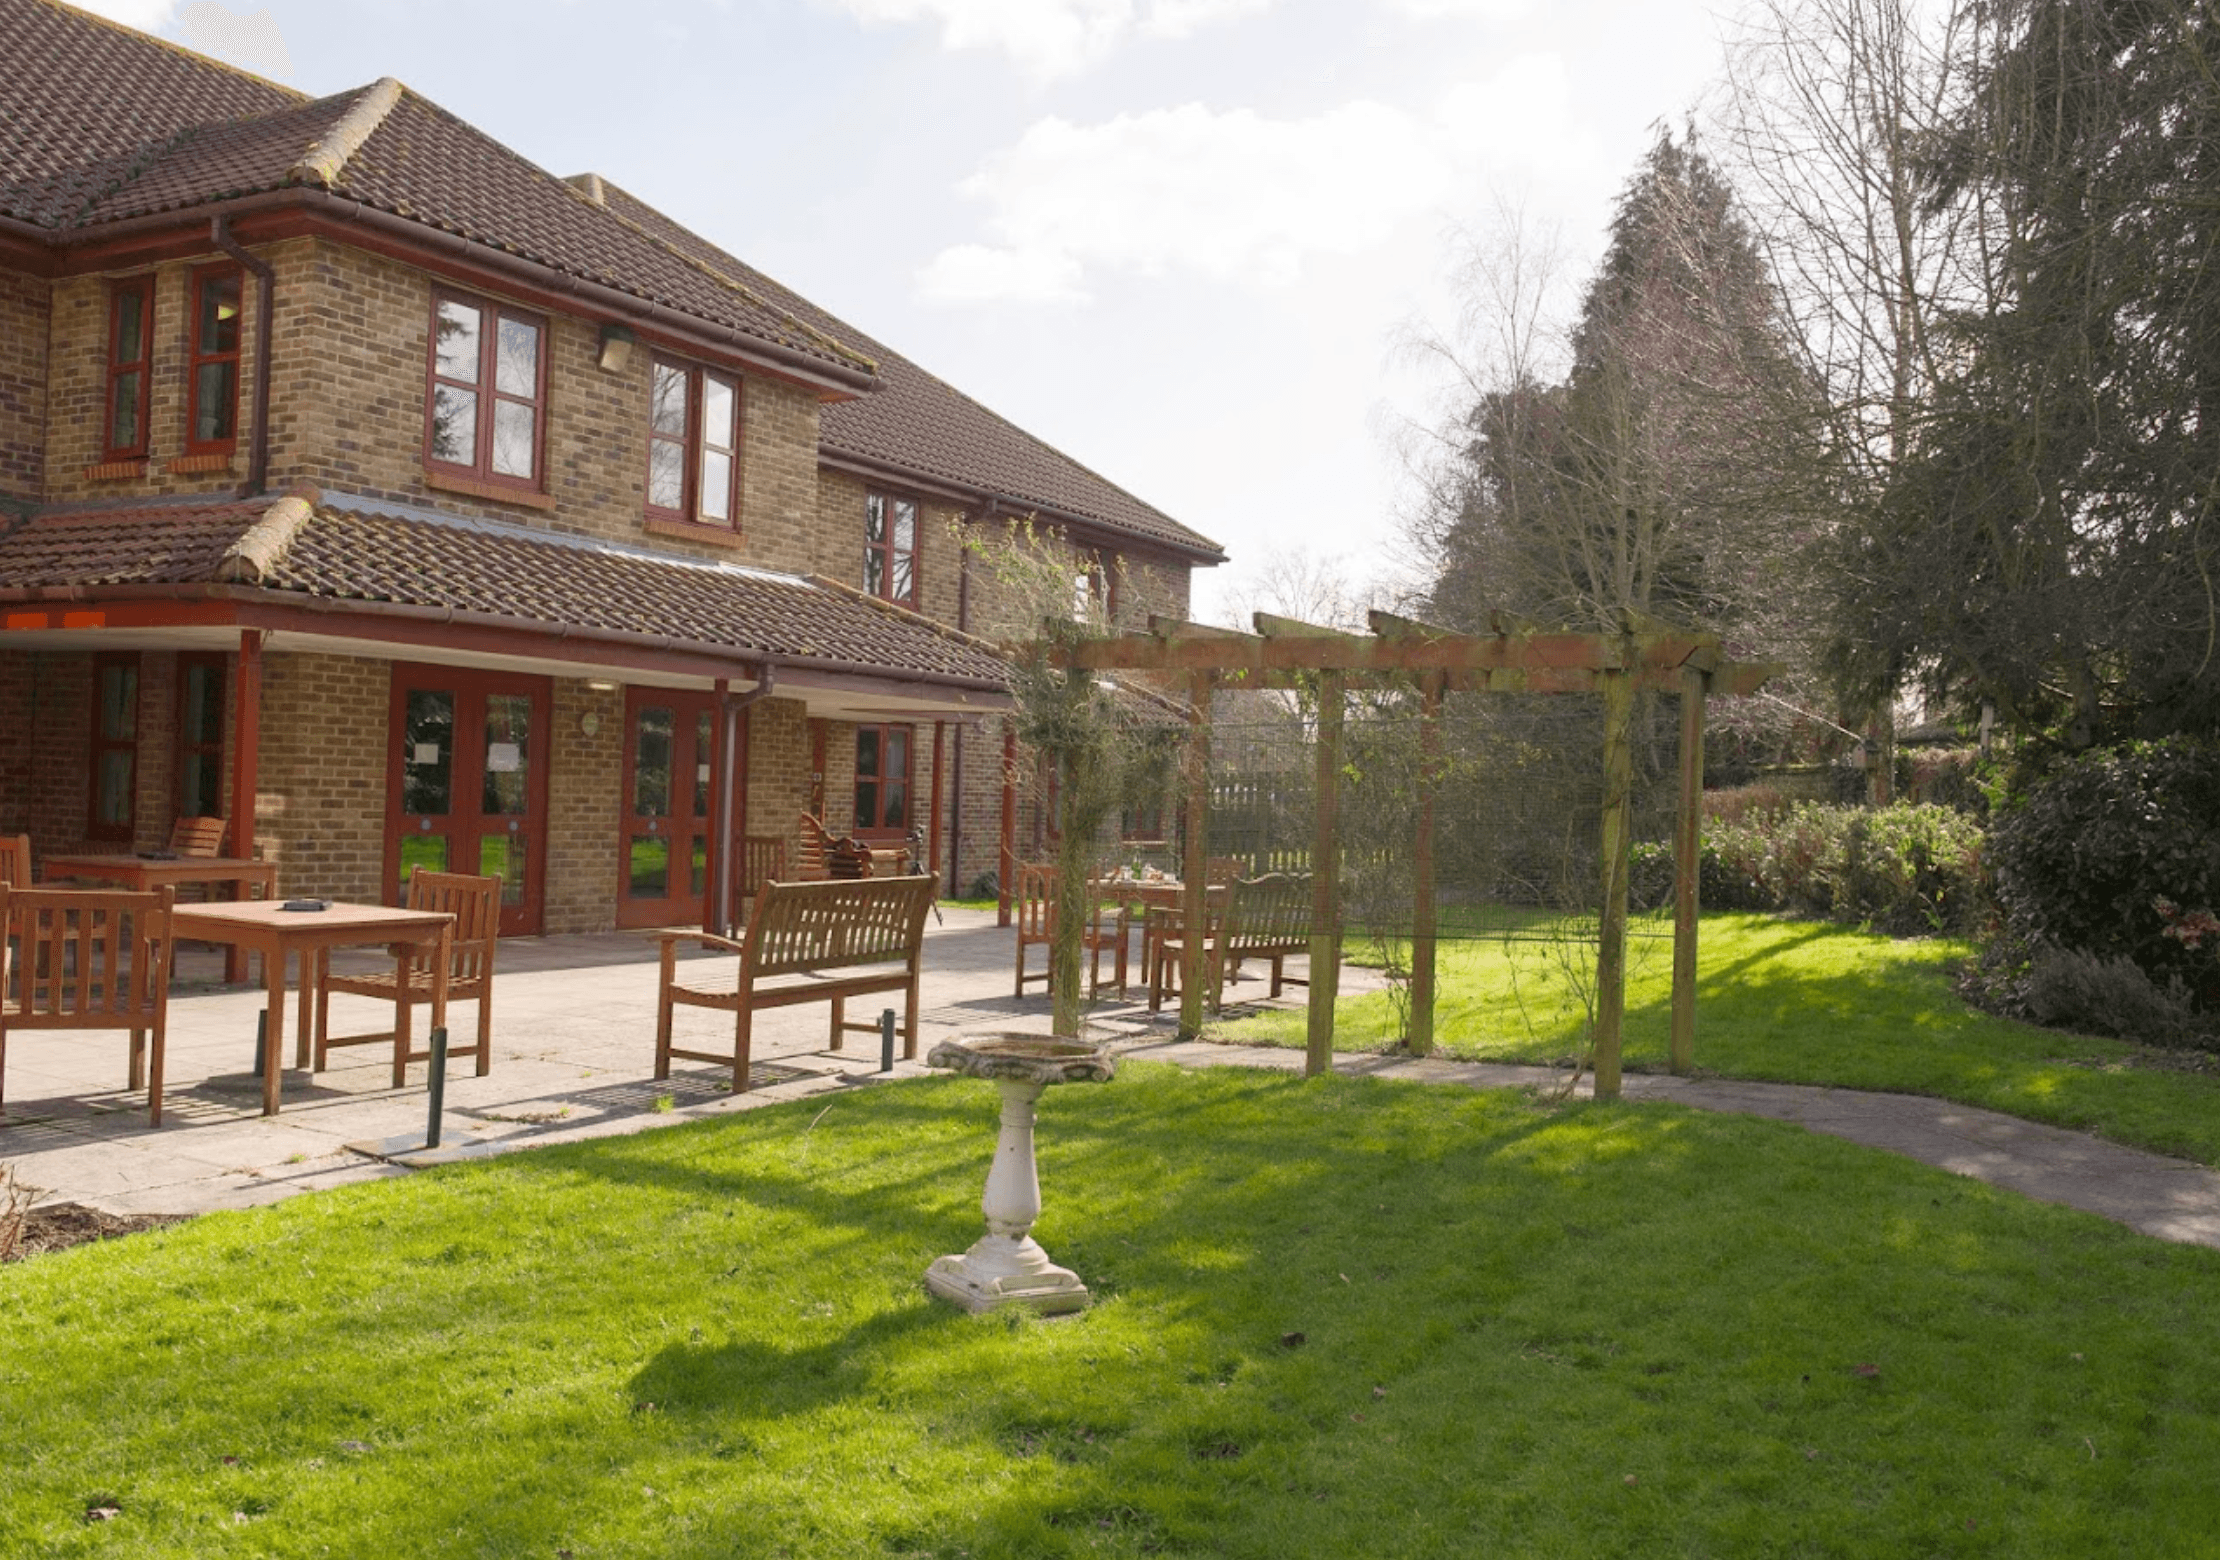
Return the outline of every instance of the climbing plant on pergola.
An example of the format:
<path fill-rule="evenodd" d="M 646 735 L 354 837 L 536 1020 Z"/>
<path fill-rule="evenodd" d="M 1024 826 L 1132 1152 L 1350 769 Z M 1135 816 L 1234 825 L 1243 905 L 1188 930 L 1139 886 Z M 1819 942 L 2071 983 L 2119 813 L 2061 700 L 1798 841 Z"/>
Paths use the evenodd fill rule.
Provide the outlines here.
<path fill-rule="evenodd" d="M 1051 650 L 1065 666 L 1186 679 L 1190 727 L 1186 751 L 1185 912 L 1189 926 L 1204 925 L 1208 850 L 1208 766 L 1213 692 L 1222 684 L 1268 689 L 1309 688 L 1316 696 L 1316 802 L 1306 1075 L 1330 1067 L 1342 932 L 1337 820 L 1345 694 L 1353 687 L 1415 687 L 1420 696 L 1420 781 L 1414 830 L 1410 1048 L 1425 1055 L 1433 1044 L 1437 915 L 1434 864 L 1434 793 L 1440 772 L 1442 700 L 1451 692 L 1600 695 L 1603 716 L 1601 746 L 1600 940 L 1597 954 L 1594 1080 L 1598 1098 L 1616 1098 L 1620 1085 L 1629 885 L 1635 694 L 1647 690 L 1680 696 L 1680 802 L 1676 821 L 1671 1066 L 1680 1073 L 1693 1065 L 1702 732 L 1708 695 L 1753 693 L 1777 668 L 1727 660 L 1716 635 L 1680 631 L 1629 615 L 1618 634 L 1544 632 L 1498 617 L 1488 635 L 1461 634 L 1375 610 L 1368 635 L 1343 632 L 1258 612 L 1254 634 L 1153 617 L 1146 632 L 1083 639 Z M 1190 1038 L 1201 1032 L 1205 977 L 1202 939 L 1184 939 L 1180 1034 Z"/>

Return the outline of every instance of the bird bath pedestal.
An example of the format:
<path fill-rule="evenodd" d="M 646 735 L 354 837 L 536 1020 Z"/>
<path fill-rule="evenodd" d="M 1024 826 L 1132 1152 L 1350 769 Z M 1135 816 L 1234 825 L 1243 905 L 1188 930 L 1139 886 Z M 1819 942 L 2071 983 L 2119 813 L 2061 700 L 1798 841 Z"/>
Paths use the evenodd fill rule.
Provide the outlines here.
<path fill-rule="evenodd" d="M 1047 1086 L 1074 1081 L 1109 1081 L 1115 1066 L 1103 1049 L 1080 1041 L 1023 1035 L 997 1035 L 941 1042 L 927 1056 L 927 1065 L 997 1082 L 1002 1094 L 999 1139 L 981 1203 L 988 1232 L 964 1254 L 939 1257 L 926 1272 L 926 1284 L 932 1293 L 976 1313 L 1019 1304 L 1044 1315 L 1081 1310 L 1090 1303 L 1088 1290 L 1075 1274 L 1054 1264 L 1029 1234 L 1041 1208 L 1033 1145 L 1036 1103 Z"/>

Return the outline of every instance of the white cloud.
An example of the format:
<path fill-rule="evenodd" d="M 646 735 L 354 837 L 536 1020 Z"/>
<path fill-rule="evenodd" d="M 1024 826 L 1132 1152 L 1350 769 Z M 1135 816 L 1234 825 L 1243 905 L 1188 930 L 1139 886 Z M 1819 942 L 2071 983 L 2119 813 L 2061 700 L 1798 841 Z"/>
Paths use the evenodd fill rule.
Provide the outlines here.
<path fill-rule="evenodd" d="M 85 10 L 151 33 L 168 24 L 176 11 L 176 0 L 76 0 Z"/>
<path fill-rule="evenodd" d="M 1500 23 L 1520 20 L 1538 10 L 1545 0 L 1382 0 L 1388 10 L 1420 20 L 1463 18 Z"/>
<path fill-rule="evenodd" d="M 1388 242 L 1407 220 L 1447 209 L 1472 189 L 1483 170 L 1539 166 L 1566 154 L 1571 96 L 1562 63 L 1552 55 L 1515 59 L 1488 82 L 1454 88 L 1427 116 L 1364 100 L 1306 119 L 1270 119 L 1246 109 L 1219 111 L 1196 105 L 1124 116 L 1086 127 L 1053 117 L 1039 121 L 960 186 L 963 193 L 986 204 L 989 244 L 965 243 L 944 251 L 918 274 L 921 295 L 939 302 L 1083 298 L 1089 271 L 1119 271 L 1153 277 L 1184 271 L 1217 280 L 1282 285 L 1298 280 L 1308 256 L 1362 253 Z"/>
<path fill-rule="evenodd" d="M 995 249 L 966 243 L 944 250 L 918 274 L 918 294 L 929 301 L 960 303 L 985 301 L 1048 302 L 1082 301 L 1081 268 L 1073 257 L 1048 251 Z"/>
<path fill-rule="evenodd" d="M 938 23 L 943 49 L 991 49 L 1003 52 L 1028 75 L 1042 80 L 1075 72 L 1094 62 L 1134 35 L 1171 39 L 1185 38 L 1201 26 L 1266 10 L 1275 0 L 820 0 L 844 10 L 866 24 Z"/>
<path fill-rule="evenodd" d="M 266 8 L 249 15 L 236 14 L 216 0 L 198 0 L 185 7 L 180 18 L 187 41 L 194 49 L 270 79 L 282 79 L 292 74 L 293 66 L 278 23 Z"/>

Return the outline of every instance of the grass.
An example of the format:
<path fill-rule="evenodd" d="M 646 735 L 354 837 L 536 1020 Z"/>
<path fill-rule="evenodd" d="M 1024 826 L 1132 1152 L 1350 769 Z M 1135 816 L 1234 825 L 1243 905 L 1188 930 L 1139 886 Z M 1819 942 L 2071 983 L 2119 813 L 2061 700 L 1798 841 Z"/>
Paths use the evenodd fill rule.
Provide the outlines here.
<path fill-rule="evenodd" d="M 2220 1163 L 2220 1076 L 2136 1067 L 2138 1047 L 1993 1018 L 1969 1008 L 1951 988 L 1949 973 L 1971 950 L 1951 939 L 1899 940 L 1844 926 L 1743 914 L 1709 914 L 1701 926 L 1696 1061 L 1700 1071 L 1723 1076 L 1913 1093 L 1957 1100 L 2212 1164 Z M 1551 943 L 1494 937 L 1440 943 L 1436 1046 L 1441 1054 L 1475 1060 L 1551 1064 L 1581 1049 L 1582 1012 Z M 1631 941 L 1623 1060 L 1630 1070 L 1667 1070 L 1671 942 L 1647 937 Z M 1345 997 L 1336 1007 L 1336 1048 L 1359 1051 L 1392 1045 L 1401 1033 L 1386 994 Z M 1213 1024 L 1211 1037 L 1248 1044 L 1304 1045 L 1305 1015 L 1299 1008 Z"/>
<path fill-rule="evenodd" d="M 11 1556 L 1257 1556 L 2159 1556 L 2210 1553 L 2220 1502 L 2220 1252 L 2174 1245 L 1785 1125 L 1650 1106 L 1538 1106 L 1513 1093 L 1130 1066 L 1109 1087 L 1056 1089 L 1042 1111 L 1043 1243 L 1096 1287 L 1097 1308 L 1070 1321 L 962 1317 L 923 1296 L 922 1268 L 973 1239 L 995 1105 L 976 1082 L 934 1079 L 299 1198 L 0 1268 L 0 1552 Z"/>

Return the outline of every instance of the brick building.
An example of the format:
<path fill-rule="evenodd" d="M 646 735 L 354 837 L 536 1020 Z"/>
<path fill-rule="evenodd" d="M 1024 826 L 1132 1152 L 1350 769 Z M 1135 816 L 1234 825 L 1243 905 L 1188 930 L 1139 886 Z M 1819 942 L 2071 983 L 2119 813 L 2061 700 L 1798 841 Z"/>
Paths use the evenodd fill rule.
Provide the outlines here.
<path fill-rule="evenodd" d="M 0 833 L 29 832 L 36 853 L 159 847 L 180 815 L 227 817 L 233 851 L 278 862 L 282 890 L 390 900 L 412 864 L 501 873 L 512 934 L 713 920 L 728 841 L 794 832 L 800 812 L 888 841 L 925 829 L 933 865 L 954 888 L 995 867 L 1003 797 L 1001 664 L 970 629 L 988 604 L 959 538 L 1029 519 L 1108 583 L 1119 621 L 1186 613 L 1190 569 L 1222 560 L 1219 548 L 593 174 L 558 180 L 391 79 L 320 100 L 298 94 L 50 0 L 0 1 L 0 399 Z"/>

